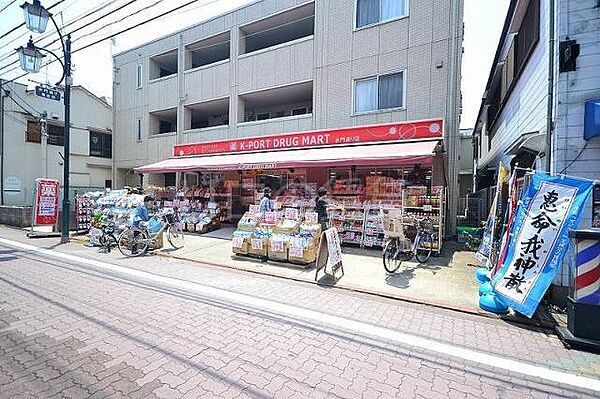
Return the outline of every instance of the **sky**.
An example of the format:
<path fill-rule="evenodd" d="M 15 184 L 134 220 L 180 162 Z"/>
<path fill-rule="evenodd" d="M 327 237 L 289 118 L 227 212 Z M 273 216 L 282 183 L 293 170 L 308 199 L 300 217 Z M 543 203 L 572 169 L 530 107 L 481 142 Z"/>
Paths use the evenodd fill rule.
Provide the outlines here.
<path fill-rule="evenodd" d="M 117 35 L 113 44 L 109 40 L 73 54 L 73 74 L 74 84 L 84 86 L 98 96 L 112 97 L 112 69 L 111 54 L 115 54 L 246 4 L 253 0 L 199 0 L 185 8 L 125 33 Z M 475 121 L 508 6 L 509 0 L 464 0 L 464 16 L 465 30 L 461 88 L 463 97 L 463 113 L 461 119 L 461 128 L 473 127 Z M 58 25 L 69 24 L 67 31 L 79 30 L 73 34 L 73 50 L 77 49 L 97 40 L 109 37 L 120 30 L 186 3 L 191 0 L 139 0 L 129 6 L 130 0 L 64 0 L 52 10 Z M 36 45 L 45 47 L 58 37 L 52 25 L 43 34 L 31 33 L 24 26 L 0 40 L 0 76 L 5 79 L 11 79 L 23 73 L 18 66 L 15 48 L 26 45 L 28 37 L 32 34 Z M 0 36 L 24 21 L 20 6 L 24 0 L 0 0 Z M 55 63 L 42 69 L 39 73 L 18 79 L 24 83 L 55 83 L 61 76 L 60 64 Z M 99 16 L 120 7 L 124 8 L 88 27 L 89 23 Z M 48 47 L 60 56 L 61 52 L 60 43 L 56 42 Z M 44 6 L 49 7 L 58 0 L 41 0 Z M 95 14 L 84 17 L 92 9 L 100 9 Z M 10 67 L 2 68 L 13 63 Z"/>

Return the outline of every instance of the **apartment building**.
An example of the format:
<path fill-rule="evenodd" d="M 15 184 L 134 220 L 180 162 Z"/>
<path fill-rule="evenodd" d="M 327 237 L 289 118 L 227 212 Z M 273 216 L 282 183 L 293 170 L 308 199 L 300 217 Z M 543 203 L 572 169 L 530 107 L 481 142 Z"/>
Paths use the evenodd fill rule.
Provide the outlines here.
<path fill-rule="evenodd" d="M 115 132 L 114 177 L 117 186 L 140 183 L 134 168 L 173 157 L 174 145 L 289 133 L 434 119 L 443 119 L 449 206 L 449 215 L 455 215 L 458 192 L 458 143 L 460 68 L 462 48 L 462 0 L 261 0 L 119 54 L 114 57 L 114 104 Z M 144 184 L 171 185 L 183 182 L 179 173 L 150 173 L 143 176 Z"/>
<path fill-rule="evenodd" d="M 474 134 L 477 183 L 478 189 L 493 185 L 494 172 L 501 158 L 510 159 L 513 165 L 540 170 L 547 170 L 552 173 L 565 174 L 596 180 L 600 174 L 600 108 L 600 70 L 598 66 L 600 50 L 600 11 L 597 0 L 565 0 L 560 2 L 536 0 L 511 0 L 503 30 L 478 116 Z M 592 220 L 592 203 L 591 198 L 584 211 L 581 223 L 582 228 L 590 227 Z M 567 267 L 557 278 L 557 284 L 566 286 L 568 282 Z M 589 125 L 597 125 L 594 129 L 585 130 L 586 108 Z"/>
<path fill-rule="evenodd" d="M 35 178 L 47 178 L 63 181 L 64 123 L 64 106 L 62 100 L 62 93 L 47 89 L 43 86 L 29 86 L 14 82 L 8 83 L 2 82 L 3 140 L 1 173 L 2 177 L 2 205 L 26 206 L 32 204 Z M 99 98 L 81 86 L 73 86 L 71 96 L 70 163 L 70 184 L 72 189 L 71 196 L 75 190 L 85 191 L 112 186 L 112 109 L 105 99 Z"/>

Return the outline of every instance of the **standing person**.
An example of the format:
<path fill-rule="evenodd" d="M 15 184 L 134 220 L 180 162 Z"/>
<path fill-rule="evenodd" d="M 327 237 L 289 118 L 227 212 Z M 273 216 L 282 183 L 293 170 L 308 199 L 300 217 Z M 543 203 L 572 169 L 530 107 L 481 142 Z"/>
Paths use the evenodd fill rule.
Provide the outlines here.
<path fill-rule="evenodd" d="M 145 222 L 149 221 L 149 214 L 148 209 L 152 206 L 154 202 L 154 198 L 150 195 L 145 196 L 142 204 L 138 205 L 135 211 L 133 222 L 134 232 L 134 243 L 135 239 L 140 233 L 139 225 L 141 221 Z M 132 252 L 134 255 L 137 251 L 137 244 L 132 243 Z"/>
<path fill-rule="evenodd" d="M 322 230 L 325 231 L 328 227 L 328 219 L 327 208 L 328 204 L 325 197 L 326 197 L 327 191 L 325 187 L 318 188 L 315 210 L 318 216 L 318 220 L 322 227 Z"/>
<path fill-rule="evenodd" d="M 259 208 L 260 214 L 264 217 L 266 212 L 270 212 L 274 210 L 274 207 L 273 202 L 271 198 L 272 196 L 272 192 L 271 188 L 267 187 L 265 187 L 263 191 L 263 197 L 260 202 Z"/>

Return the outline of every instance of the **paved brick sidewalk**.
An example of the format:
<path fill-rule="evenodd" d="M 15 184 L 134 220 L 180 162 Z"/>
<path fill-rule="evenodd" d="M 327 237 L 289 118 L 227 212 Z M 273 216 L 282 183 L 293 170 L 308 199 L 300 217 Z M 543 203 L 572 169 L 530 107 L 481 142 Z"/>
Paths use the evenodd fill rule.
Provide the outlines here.
<path fill-rule="evenodd" d="M 515 375 L 501 376 L 428 353 L 414 353 L 376 341 L 313 325 L 179 290 L 164 287 L 47 257 L 0 248 L 0 397 L 200 397 L 398 397 L 402 398 L 419 397 L 548 397 L 552 394 L 573 398 L 573 393 L 529 382 L 520 382 Z M 558 353 L 557 367 L 569 369 L 563 358 L 584 366 L 581 372 L 590 375 L 599 357 L 563 350 L 554 337 L 490 320 L 334 290 L 226 270 L 208 268 L 164 258 L 149 257 L 135 261 L 135 267 L 229 290 L 340 315 L 421 334 L 428 331 L 430 336 L 471 345 L 475 335 L 491 343 L 497 340 L 519 352 L 516 342 L 534 346 L 522 358 L 537 356 L 551 363 L 550 353 Z M 76 246 L 60 248 L 81 255 L 91 255 L 93 250 Z M 106 255 L 102 260 L 126 264 L 115 255 Z M 454 335 L 462 328 L 463 336 Z"/>

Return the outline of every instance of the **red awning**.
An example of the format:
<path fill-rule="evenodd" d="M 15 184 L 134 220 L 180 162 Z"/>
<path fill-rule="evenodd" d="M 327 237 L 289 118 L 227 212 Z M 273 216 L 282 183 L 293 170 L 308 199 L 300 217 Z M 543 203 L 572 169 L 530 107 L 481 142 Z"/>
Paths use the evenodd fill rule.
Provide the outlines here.
<path fill-rule="evenodd" d="M 359 166 L 392 165 L 411 163 L 431 163 L 435 148 L 438 144 L 439 140 L 415 142 L 337 147 L 301 149 L 250 153 L 242 153 L 210 156 L 180 157 L 169 159 L 134 169 L 138 173 L 156 173 L 179 172 L 235 170 L 268 169 L 296 167 L 341 166 L 355 165 Z"/>

